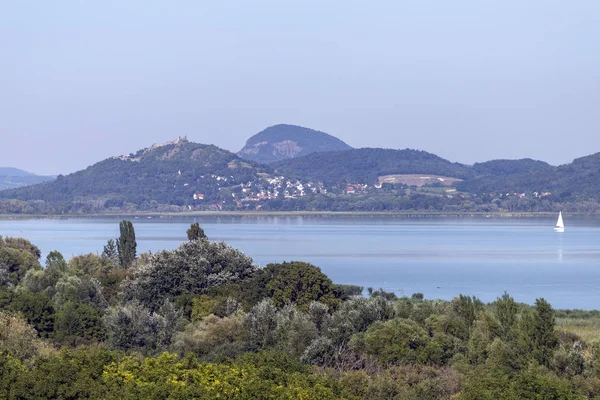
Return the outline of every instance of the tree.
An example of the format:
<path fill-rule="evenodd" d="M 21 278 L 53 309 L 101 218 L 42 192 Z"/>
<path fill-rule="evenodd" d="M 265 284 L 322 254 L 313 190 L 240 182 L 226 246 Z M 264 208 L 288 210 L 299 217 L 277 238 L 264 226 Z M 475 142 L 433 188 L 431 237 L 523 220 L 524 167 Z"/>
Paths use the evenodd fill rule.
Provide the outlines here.
<path fill-rule="evenodd" d="M 137 245 L 135 237 L 135 232 L 131 221 L 124 220 L 120 222 L 120 236 L 117 241 L 117 248 L 119 260 L 122 267 L 125 268 L 130 267 L 136 257 L 136 249 Z"/>
<path fill-rule="evenodd" d="M 56 314 L 55 333 L 55 337 L 64 344 L 77 345 L 102 340 L 104 337 L 104 330 L 102 318 L 102 313 L 98 310 L 87 304 L 80 302 L 69 301 L 62 305 L 61 310 Z"/>
<path fill-rule="evenodd" d="M 514 300 L 509 294 L 505 292 L 501 297 L 497 299 L 496 304 L 496 318 L 500 324 L 501 330 L 501 336 L 503 340 L 507 340 L 516 324 L 517 320 L 518 307 L 516 302 Z"/>
<path fill-rule="evenodd" d="M 162 251 L 152 255 L 149 261 L 145 263 L 140 262 L 134 271 L 134 277 L 126 291 L 126 295 L 131 299 L 136 299 L 153 310 L 160 306 L 166 298 L 173 300 L 183 294 L 203 294 L 212 288 L 234 283 L 249 278 L 256 270 L 251 258 L 224 243 L 209 242 L 206 238 L 185 242 L 178 248 L 171 251 Z"/>
<path fill-rule="evenodd" d="M 66 271 L 67 264 L 63 256 L 60 252 L 55 250 L 56 251 L 52 251 L 47 255 L 46 260 L 46 268 L 53 267 L 58 269 L 62 271 Z"/>
<path fill-rule="evenodd" d="M 101 257 L 106 260 L 110 261 L 111 264 L 114 268 L 119 262 L 119 254 L 118 252 L 117 245 L 113 239 L 108 239 L 107 244 L 103 247 L 103 251 Z"/>
<path fill-rule="evenodd" d="M 384 322 L 378 321 L 371 325 L 366 332 L 357 334 L 353 336 L 350 343 L 353 348 L 358 351 L 373 356 L 383 363 L 394 363 L 398 364 L 407 363 L 424 363 L 429 361 L 429 348 L 431 339 L 427 332 L 414 321 L 398 318 Z"/>
<path fill-rule="evenodd" d="M 108 338 L 107 342 L 112 347 L 123 350 L 135 349 L 145 352 L 160 351 L 170 345 L 172 337 L 181 327 L 183 322 L 181 314 L 170 302 L 166 301 L 156 312 L 152 312 L 139 303 L 135 301 L 111 308 L 104 318 L 104 324 Z"/>
<path fill-rule="evenodd" d="M 22 318 L 0 310 L 0 355 L 6 354 L 22 361 L 30 361 L 41 355 L 48 353 L 49 349 L 42 341 L 38 339 L 36 330 L 25 322 Z"/>
<path fill-rule="evenodd" d="M 27 321 L 38 333 L 42 337 L 49 337 L 52 333 L 54 328 L 55 312 L 53 305 L 48 296 L 42 293 L 34 293 L 27 291 L 20 291 L 15 293 L 10 308 L 16 312 L 20 313 Z"/>
<path fill-rule="evenodd" d="M 308 310 L 312 301 L 318 301 L 334 309 L 341 301 L 335 297 L 333 282 L 326 275 L 321 272 L 320 268 L 304 262 L 285 262 L 281 264 L 267 264 L 266 271 L 272 273 L 272 279 L 266 284 L 274 303 L 277 307 L 281 307 L 288 303 L 295 303 L 298 308 L 302 310 Z"/>
<path fill-rule="evenodd" d="M 205 236 L 204 230 L 200 227 L 198 222 L 194 222 L 196 223 L 192 223 L 190 227 L 187 231 L 188 240 L 192 241 L 193 240 L 197 240 L 203 238 L 207 238 L 206 234 Z"/>
<path fill-rule="evenodd" d="M 0 247 L 7 247 L 28 252 L 38 260 L 41 256 L 41 252 L 39 248 L 31 243 L 28 239 L 20 238 L 7 237 L 3 238 L 0 235 Z"/>
<path fill-rule="evenodd" d="M 0 246 L 0 284 L 6 284 L 10 286 L 17 286 L 29 270 L 41 270 L 42 268 L 34 255 L 26 250 L 22 250 L 5 246 Z"/>
<path fill-rule="evenodd" d="M 544 298 L 538 298 L 535 303 L 535 312 L 533 318 L 533 335 L 532 339 L 533 343 L 533 354 L 536 360 L 542 365 L 549 366 L 553 356 L 554 350 L 558 346 L 558 341 L 555 329 L 555 318 L 554 311 L 549 303 Z"/>

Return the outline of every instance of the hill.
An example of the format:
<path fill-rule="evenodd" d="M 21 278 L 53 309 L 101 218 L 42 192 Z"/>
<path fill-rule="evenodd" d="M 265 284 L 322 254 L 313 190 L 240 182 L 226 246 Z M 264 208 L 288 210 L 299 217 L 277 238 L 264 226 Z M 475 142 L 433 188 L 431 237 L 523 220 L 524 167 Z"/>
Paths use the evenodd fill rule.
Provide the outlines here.
<path fill-rule="evenodd" d="M 162 144 L 156 144 L 130 155 L 113 157 L 99 162 L 85 169 L 66 176 L 59 175 L 55 181 L 0 192 L 0 198 L 24 200 L 40 200 L 55 204 L 63 204 L 70 211 L 79 206 L 89 212 L 90 208 L 100 210 L 113 207 L 124 208 L 129 203 L 139 209 L 154 209 L 159 205 L 170 205 L 183 206 L 214 202 L 223 199 L 227 188 L 239 188 L 240 184 L 260 179 L 258 174 L 271 171 L 267 168 L 241 159 L 234 154 L 216 146 L 193 143 L 184 138 L 179 138 L 174 141 Z"/>
<path fill-rule="evenodd" d="M 331 183 L 345 182 L 352 183 L 373 184 L 377 183 L 380 176 L 400 174 L 433 174 L 462 179 L 470 177 L 472 173 L 471 168 L 465 165 L 451 162 L 431 153 L 411 149 L 399 150 L 375 148 L 363 148 L 337 152 L 315 153 L 303 157 L 285 160 L 271 164 L 277 171 L 286 175 L 302 177 L 306 179 L 315 180 Z"/>
<path fill-rule="evenodd" d="M 576 159 L 571 163 L 555 167 L 543 162 L 528 159 L 520 160 L 499 160 L 473 165 L 474 178 L 457 184 L 458 189 L 473 193 L 508 192 L 521 192 L 548 191 L 564 200 L 574 195 L 585 196 L 600 196 L 600 153 L 590 155 Z"/>
<path fill-rule="evenodd" d="M 40 176 L 20 169 L 8 167 L 0 167 L 0 190 L 12 188 L 16 188 L 20 187 L 39 183 L 55 179 L 55 176 Z"/>
<path fill-rule="evenodd" d="M 353 149 L 348 145 L 339 139 L 326 133 L 299 126 L 281 124 L 269 127 L 248 139 L 245 146 L 236 154 L 245 159 L 263 163 L 269 163 L 281 160 L 299 157 L 318 152 L 340 151 Z"/>

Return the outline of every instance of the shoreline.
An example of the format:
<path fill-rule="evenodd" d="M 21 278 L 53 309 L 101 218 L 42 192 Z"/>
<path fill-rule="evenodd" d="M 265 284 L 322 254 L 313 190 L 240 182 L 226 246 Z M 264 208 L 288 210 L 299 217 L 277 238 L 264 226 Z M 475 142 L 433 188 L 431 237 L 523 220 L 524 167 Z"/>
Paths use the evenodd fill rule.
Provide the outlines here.
<path fill-rule="evenodd" d="M 424 218 L 508 218 L 540 218 L 555 217 L 557 212 L 495 212 L 491 213 L 479 212 L 453 212 L 419 211 L 371 212 L 352 212 L 342 211 L 338 212 L 328 211 L 193 211 L 191 212 L 153 212 L 111 213 L 69 214 L 0 214 L 0 220 L 45 219 L 68 219 L 125 218 L 168 219 L 204 217 L 213 218 L 217 217 L 238 218 L 251 218 L 255 219 L 280 217 L 289 218 L 387 218 L 401 219 Z M 562 214 L 568 217 L 590 217 L 599 218 L 600 214 L 580 213 L 567 213 Z"/>

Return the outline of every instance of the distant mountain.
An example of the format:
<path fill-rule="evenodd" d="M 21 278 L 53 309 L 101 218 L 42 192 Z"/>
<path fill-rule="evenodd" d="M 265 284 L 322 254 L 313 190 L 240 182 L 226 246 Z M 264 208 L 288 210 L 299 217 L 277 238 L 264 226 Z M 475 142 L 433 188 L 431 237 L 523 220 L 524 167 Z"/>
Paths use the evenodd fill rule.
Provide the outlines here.
<path fill-rule="evenodd" d="M 317 152 L 325 152 L 349 150 L 353 148 L 339 139 L 326 133 L 299 126 L 280 124 L 269 127 L 248 139 L 245 146 L 236 154 L 245 159 L 263 163 L 270 163 L 285 159 L 289 159 L 303 156 Z"/>
<path fill-rule="evenodd" d="M 398 174 L 432 174 L 464 179 L 473 175 L 470 167 L 459 163 L 453 163 L 436 155 L 422 151 L 408 149 L 400 150 L 373 148 L 362 148 L 336 152 L 314 153 L 303 157 L 285 160 L 270 164 L 273 168 L 285 175 L 297 176 L 308 179 L 333 183 L 344 181 L 350 183 L 361 183 L 372 184 L 377 182 L 379 176 Z"/>
<path fill-rule="evenodd" d="M 0 167 L 0 190 L 20 187 L 39 183 L 55 179 L 55 176 L 41 176 L 22 170 L 16 168 L 6 167 Z"/>
<path fill-rule="evenodd" d="M 59 175 L 56 180 L 22 188 L 0 191 L 0 198 L 24 200 L 43 200 L 53 204 L 64 203 L 68 209 L 75 202 L 85 203 L 87 208 L 96 207 L 100 210 L 112 207 L 124 208 L 127 202 L 139 209 L 150 209 L 158 204 L 179 205 L 196 204 L 198 199 L 194 199 L 194 194 L 202 196 L 201 200 L 205 202 L 214 201 L 223 197 L 225 192 L 221 193 L 222 188 L 231 187 L 241 190 L 240 184 L 257 179 L 259 173 L 269 172 L 271 169 L 241 159 L 229 151 L 210 145 L 193 143 L 184 138 L 179 138 L 174 141 L 162 144 L 157 144 L 129 155 L 113 157 L 97 163 L 84 170 L 65 176 Z"/>
<path fill-rule="evenodd" d="M 583 212 L 600 212 L 600 152 L 557 167 L 533 159 L 510 160 L 495 160 L 468 165 L 455 163 L 428 152 L 408 149 L 401 150 L 368 148 L 311 153 L 307 155 L 278 161 L 267 165 L 243 159 L 228 151 L 215 146 L 189 142 L 185 137 L 170 142 L 157 144 L 128 155 L 112 157 L 97 163 L 84 170 L 43 183 L 0 191 L 0 213 L 46 213 L 51 214 L 105 212 L 208 210 L 267 210 L 290 211 L 318 210 L 339 211 L 439 210 L 446 211 L 536 211 L 579 210 Z M 0 169 L 0 173 L 11 175 L 11 181 L 46 178 L 13 169 Z"/>

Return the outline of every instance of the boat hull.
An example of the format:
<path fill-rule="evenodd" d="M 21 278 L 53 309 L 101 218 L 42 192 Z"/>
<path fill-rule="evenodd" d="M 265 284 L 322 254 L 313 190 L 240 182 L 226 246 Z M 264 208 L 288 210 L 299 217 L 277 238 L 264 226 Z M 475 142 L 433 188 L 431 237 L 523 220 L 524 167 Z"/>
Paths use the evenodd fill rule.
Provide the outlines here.
<path fill-rule="evenodd" d="M 554 230 L 555 232 L 559 232 L 560 233 L 564 232 L 564 227 L 555 227 Z"/>

